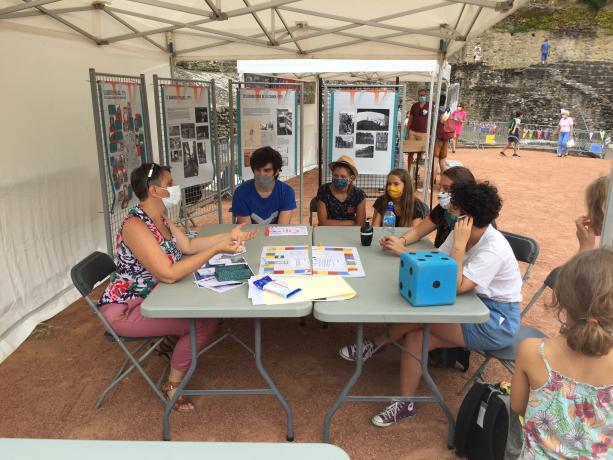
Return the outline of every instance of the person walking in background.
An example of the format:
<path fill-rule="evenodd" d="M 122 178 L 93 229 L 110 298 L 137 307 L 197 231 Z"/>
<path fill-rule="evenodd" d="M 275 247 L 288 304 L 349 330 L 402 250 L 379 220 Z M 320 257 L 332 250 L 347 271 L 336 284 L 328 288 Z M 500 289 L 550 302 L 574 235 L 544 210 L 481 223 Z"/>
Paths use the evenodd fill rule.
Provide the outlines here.
<path fill-rule="evenodd" d="M 451 115 L 452 118 L 455 122 L 455 135 L 452 141 L 452 153 L 455 153 L 457 142 L 460 137 L 462 133 L 463 125 L 467 120 L 467 113 L 464 109 L 464 104 L 460 102 L 457 106 L 456 110 L 453 111 Z"/>
<path fill-rule="evenodd" d="M 425 140 L 427 129 L 429 110 L 428 103 L 427 90 L 421 87 L 418 91 L 418 100 L 411 107 L 408 114 L 408 120 L 407 127 L 409 140 Z"/>
<path fill-rule="evenodd" d="M 506 158 L 506 150 L 512 146 L 513 148 L 513 157 L 519 158 L 520 156 L 517 152 L 519 148 L 519 140 L 521 119 L 525 115 L 520 111 L 516 113 L 514 118 L 509 122 L 508 127 L 508 142 L 502 151 L 500 151 L 499 155 Z"/>
<path fill-rule="evenodd" d="M 475 64 L 477 64 L 481 62 L 482 56 L 482 51 L 480 43 L 478 42 L 475 46 L 473 50 L 473 60 Z"/>
<path fill-rule="evenodd" d="M 543 65 L 546 64 L 547 59 L 549 54 L 551 45 L 550 44 L 546 38 L 541 45 L 541 62 Z"/>
<path fill-rule="evenodd" d="M 568 155 L 568 141 L 572 138 L 573 134 L 574 124 L 573 119 L 569 116 L 570 114 L 568 110 L 562 108 L 561 112 L 562 116 L 557 127 L 555 131 L 559 132 L 557 152 L 557 157 L 562 157 Z"/>

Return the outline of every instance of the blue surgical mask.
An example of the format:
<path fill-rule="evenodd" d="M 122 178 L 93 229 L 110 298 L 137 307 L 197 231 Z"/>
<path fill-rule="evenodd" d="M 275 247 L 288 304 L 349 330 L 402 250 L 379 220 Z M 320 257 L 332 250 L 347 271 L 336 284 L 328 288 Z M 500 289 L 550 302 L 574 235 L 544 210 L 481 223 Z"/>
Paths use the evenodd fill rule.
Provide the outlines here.
<path fill-rule="evenodd" d="M 342 189 L 347 188 L 350 182 L 349 179 L 345 178 L 332 178 L 332 184 L 338 189 Z"/>
<path fill-rule="evenodd" d="M 419 96 L 418 99 L 419 102 L 422 103 L 427 101 L 427 97 L 425 96 Z"/>

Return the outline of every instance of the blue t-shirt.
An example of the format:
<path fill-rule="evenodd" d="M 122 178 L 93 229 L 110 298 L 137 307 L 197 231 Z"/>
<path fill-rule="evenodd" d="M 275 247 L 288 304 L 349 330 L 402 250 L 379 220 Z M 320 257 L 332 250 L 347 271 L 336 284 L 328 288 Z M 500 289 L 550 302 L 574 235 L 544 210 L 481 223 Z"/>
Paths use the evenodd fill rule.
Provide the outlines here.
<path fill-rule="evenodd" d="M 273 224 L 277 223 L 280 212 L 296 209 L 295 191 L 291 187 L 282 181 L 276 180 L 272 193 L 268 198 L 262 198 L 256 190 L 254 180 L 250 179 L 239 186 L 235 191 L 232 202 L 232 212 L 234 216 L 249 216 L 253 224 Z"/>
<path fill-rule="evenodd" d="M 550 49 L 550 46 L 549 42 L 543 42 L 541 46 L 541 53 L 544 55 L 548 54 Z"/>

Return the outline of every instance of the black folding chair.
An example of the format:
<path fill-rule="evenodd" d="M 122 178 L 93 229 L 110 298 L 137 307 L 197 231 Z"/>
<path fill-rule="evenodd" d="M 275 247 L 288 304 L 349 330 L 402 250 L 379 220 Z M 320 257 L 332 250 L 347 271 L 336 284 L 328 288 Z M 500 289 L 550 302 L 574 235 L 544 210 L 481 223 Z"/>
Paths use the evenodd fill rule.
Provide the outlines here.
<path fill-rule="evenodd" d="M 141 365 L 157 348 L 161 344 L 165 341 L 167 337 L 125 337 L 117 334 L 99 310 L 98 303 L 93 301 L 89 296 L 95 285 L 104 280 L 116 270 L 116 266 L 109 255 L 96 251 L 74 266 L 71 271 L 71 277 L 74 284 L 92 310 L 103 324 L 106 331 L 103 336 L 109 341 L 117 343 L 127 355 L 121 366 L 109 385 L 101 394 L 94 407 L 99 408 L 110 391 L 130 374 L 133 370 L 137 369 L 164 405 L 167 400 L 159 388 L 169 366 L 168 361 L 157 383 L 153 382 Z M 137 343 L 134 349 L 130 350 L 125 343 Z"/>
<path fill-rule="evenodd" d="M 310 202 L 309 215 L 309 225 L 313 227 L 313 213 L 317 213 L 317 197 L 313 197 Z"/>
<path fill-rule="evenodd" d="M 483 381 L 483 375 L 487 366 L 492 358 L 497 360 L 511 373 L 515 372 L 515 358 L 520 343 L 527 339 L 536 339 L 548 337 L 543 332 L 532 326 L 521 324 L 514 343 L 501 350 L 483 351 L 474 350 L 486 359 L 473 375 L 464 385 L 458 393 L 460 395 L 464 394 L 477 380 Z M 507 238 L 518 261 L 528 263 L 528 268 L 524 274 L 523 281 L 527 280 L 531 269 L 535 262 L 539 252 L 538 243 L 531 238 L 525 237 L 511 233 L 502 232 Z M 545 279 L 542 286 L 536 291 L 520 315 L 520 320 L 526 316 L 532 307 L 543 293 L 546 288 L 553 289 L 558 275 L 559 267 L 553 269 Z M 511 235 L 510 239 L 507 235 Z"/>
<path fill-rule="evenodd" d="M 478 380 L 483 380 L 483 375 L 487 366 L 492 358 L 499 359 L 504 366 L 508 369 L 514 368 L 515 355 L 520 342 L 526 338 L 539 337 L 546 337 L 543 333 L 530 326 L 520 326 L 520 329 L 512 345 L 502 350 L 491 351 L 471 350 L 483 356 L 485 360 L 479 368 L 465 384 L 458 394 L 462 395 L 470 387 Z M 532 268 L 538 257 L 540 248 L 536 240 L 525 236 L 509 232 L 501 231 L 509 243 L 518 262 L 522 262 L 528 264 L 525 272 L 522 278 L 522 287 L 529 278 Z M 527 307 L 521 314 L 520 319 L 529 308 Z M 544 288 L 537 291 L 539 296 Z M 531 300 L 529 307 L 531 308 L 533 302 Z M 539 297 L 534 298 L 534 302 Z"/>

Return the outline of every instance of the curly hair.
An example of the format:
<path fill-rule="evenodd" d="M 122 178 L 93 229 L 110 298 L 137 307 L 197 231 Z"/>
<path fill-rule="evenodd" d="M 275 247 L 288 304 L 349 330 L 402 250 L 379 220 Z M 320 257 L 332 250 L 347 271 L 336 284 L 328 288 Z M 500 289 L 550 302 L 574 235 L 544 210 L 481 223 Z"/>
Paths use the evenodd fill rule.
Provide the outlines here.
<path fill-rule="evenodd" d="M 502 200 L 498 194 L 497 188 L 487 182 L 479 183 L 454 183 L 451 188 L 451 205 L 460 210 L 462 214 L 467 214 L 473 218 L 473 225 L 478 228 L 482 228 L 487 226 L 498 217 L 502 206 Z"/>
<path fill-rule="evenodd" d="M 281 154 L 270 146 L 265 146 L 257 149 L 253 152 L 250 158 L 250 166 L 253 171 L 264 167 L 268 164 L 271 163 L 276 177 L 279 173 L 283 165 L 283 162 Z"/>
<path fill-rule="evenodd" d="M 552 303 L 547 306 L 555 312 L 562 325 L 560 332 L 566 339 L 567 345 L 575 351 L 585 355 L 598 357 L 608 354 L 613 347 L 613 250 L 604 248 L 587 251 L 577 254 L 563 266 L 557 276 Z"/>

